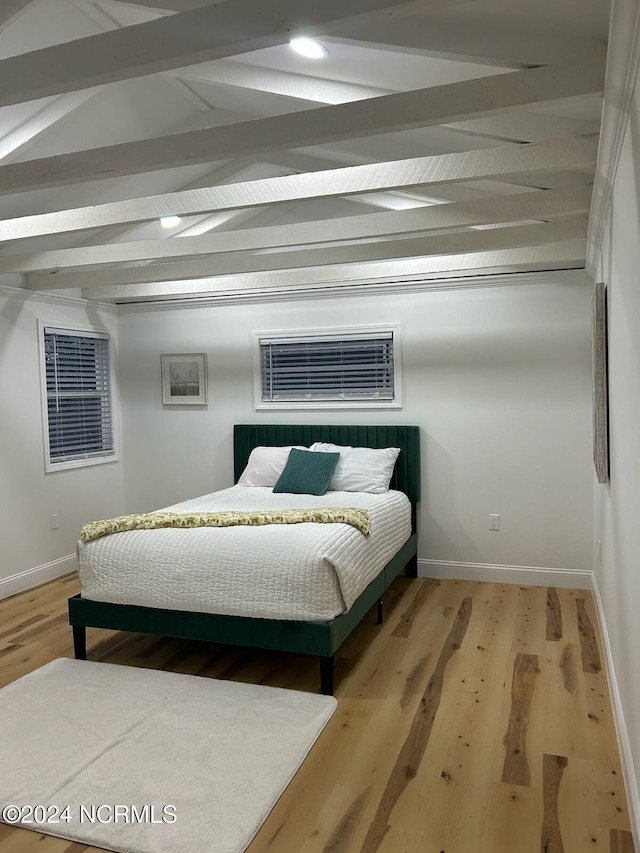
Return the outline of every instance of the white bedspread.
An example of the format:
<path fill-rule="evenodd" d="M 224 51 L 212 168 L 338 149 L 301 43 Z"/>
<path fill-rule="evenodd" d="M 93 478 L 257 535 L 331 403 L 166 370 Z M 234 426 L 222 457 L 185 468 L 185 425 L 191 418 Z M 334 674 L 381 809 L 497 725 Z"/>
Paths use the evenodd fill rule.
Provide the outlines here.
<path fill-rule="evenodd" d="M 251 527 L 139 530 L 113 534 L 88 543 L 78 542 L 79 572 L 83 597 L 93 600 L 164 608 L 267 618 L 302 620 L 328 620 L 349 608 L 361 592 L 410 536 L 410 503 L 404 494 L 393 490 L 385 494 L 330 492 L 322 496 L 274 494 L 270 488 L 237 486 L 167 507 L 171 511 L 257 510 L 302 507 L 357 506 L 370 512 L 371 534 L 368 538 L 348 524 L 303 524 Z"/>

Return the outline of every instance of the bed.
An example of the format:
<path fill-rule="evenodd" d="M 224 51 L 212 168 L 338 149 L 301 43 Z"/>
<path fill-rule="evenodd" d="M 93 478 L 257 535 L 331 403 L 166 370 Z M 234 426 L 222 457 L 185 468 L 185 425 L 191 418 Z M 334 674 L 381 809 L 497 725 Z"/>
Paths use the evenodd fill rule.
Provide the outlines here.
<path fill-rule="evenodd" d="M 389 487 L 389 495 L 347 495 L 342 492 L 329 492 L 322 498 L 306 498 L 301 502 L 284 501 L 286 506 L 364 506 L 372 520 L 371 539 L 373 543 L 380 506 L 402 499 L 408 505 L 409 521 L 402 543 L 384 556 L 384 565 L 375 566 L 372 551 L 353 559 L 360 572 L 359 586 L 339 585 L 336 602 L 314 604 L 307 610 L 292 599 L 280 607 L 261 610 L 259 589 L 254 603 L 247 600 L 242 608 L 230 599 L 224 601 L 192 599 L 188 588 L 193 587 L 191 575 L 175 576 L 170 597 L 142 599 L 129 589 L 124 593 L 111 592 L 108 587 L 93 586 L 93 575 L 84 571 L 86 589 L 69 600 L 69 618 L 73 631 L 75 657 L 86 658 L 86 627 L 95 627 L 317 655 L 320 661 L 321 692 L 332 695 L 334 653 L 377 602 L 379 622 L 382 618 L 382 596 L 392 581 L 403 572 L 412 577 L 417 575 L 416 544 L 416 505 L 420 498 L 420 428 L 413 426 L 311 425 L 235 425 L 234 429 L 234 483 L 238 484 L 255 447 L 310 446 L 317 442 L 356 447 L 400 449 Z M 129 543 L 140 549 L 155 534 L 168 534 L 160 530 L 105 537 L 121 545 L 120 568 L 125 557 L 131 563 L 129 574 L 133 583 L 139 568 L 144 587 L 144 562 L 153 563 L 141 549 L 128 555 L 121 548 Z M 238 485 L 206 497 L 205 504 L 186 502 L 178 511 L 195 506 L 218 507 L 217 498 L 240 494 L 246 506 L 253 498 L 271 502 L 270 489 L 244 489 Z M 267 536 L 297 537 L 303 525 L 290 525 L 247 532 L 258 549 L 258 557 Z M 347 551 L 361 535 L 342 524 L 312 525 L 313 531 L 322 527 L 339 529 Z M 195 570 L 222 573 L 222 564 L 200 566 L 197 546 L 190 564 Z M 228 576 L 241 575 L 242 567 L 236 562 L 225 569 Z M 95 576 L 100 580 L 105 574 L 95 556 L 100 549 L 94 548 Z M 238 530 L 223 533 L 228 540 L 238 541 Z M 282 553 L 289 553 L 289 538 L 282 540 Z M 378 558 L 383 552 L 377 544 L 374 549 Z M 154 543 L 163 540 L 155 535 Z M 302 570 L 297 577 L 306 577 Z"/>

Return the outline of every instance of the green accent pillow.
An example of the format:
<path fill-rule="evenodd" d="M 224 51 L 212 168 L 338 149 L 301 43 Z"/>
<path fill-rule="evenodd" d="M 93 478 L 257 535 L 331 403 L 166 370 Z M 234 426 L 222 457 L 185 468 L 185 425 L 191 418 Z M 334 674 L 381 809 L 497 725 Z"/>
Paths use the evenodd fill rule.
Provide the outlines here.
<path fill-rule="evenodd" d="M 314 452 L 293 448 L 290 452 L 287 463 L 273 489 L 273 493 L 310 494 L 319 496 L 324 495 L 328 488 L 335 469 L 340 457 L 340 453 L 328 452 Z"/>

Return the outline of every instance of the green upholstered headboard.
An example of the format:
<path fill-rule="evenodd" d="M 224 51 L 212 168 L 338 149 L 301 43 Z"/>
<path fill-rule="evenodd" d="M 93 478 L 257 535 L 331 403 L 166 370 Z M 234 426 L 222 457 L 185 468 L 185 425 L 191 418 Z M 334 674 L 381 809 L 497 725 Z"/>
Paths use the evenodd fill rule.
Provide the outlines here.
<path fill-rule="evenodd" d="M 341 445 L 360 446 L 375 448 L 397 447 L 401 449 L 391 482 L 390 487 L 405 493 L 414 504 L 420 501 L 421 483 L 420 458 L 420 430 L 418 426 L 338 425 L 320 425 L 244 424 L 234 426 L 234 482 L 237 482 L 246 465 L 252 449 L 257 446 L 310 445 L 315 441 L 327 442 Z"/>

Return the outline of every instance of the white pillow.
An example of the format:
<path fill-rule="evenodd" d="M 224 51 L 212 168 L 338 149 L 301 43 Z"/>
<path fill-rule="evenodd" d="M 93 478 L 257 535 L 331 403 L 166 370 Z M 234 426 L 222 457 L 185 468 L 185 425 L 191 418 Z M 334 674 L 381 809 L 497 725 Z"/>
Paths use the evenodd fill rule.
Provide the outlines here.
<path fill-rule="evenodd" d="M 311 451 L 334 452 L 340 452 L 340 457 L 329 486 L 330 491 L 366 492 L 377 494 L 387 492 L 397 458 L 401 449 L 393 447 L 378 449 L 363 447 L 340 446 L 328 443 L 316 442 L 309 447 Z"/>
<path fill-rule="evenodd" d="M 293 446 L 257 446 L 251 452 L 247 464 L 238 481 L 237 485 L 255 487 L 259 486 L 268 487 L 273 487 L 279 478 L 288 460 L 289 454 Z M 307 450 L 305 446 L 294 446 L 298 449 Z"/>

